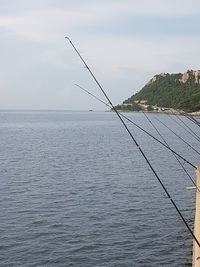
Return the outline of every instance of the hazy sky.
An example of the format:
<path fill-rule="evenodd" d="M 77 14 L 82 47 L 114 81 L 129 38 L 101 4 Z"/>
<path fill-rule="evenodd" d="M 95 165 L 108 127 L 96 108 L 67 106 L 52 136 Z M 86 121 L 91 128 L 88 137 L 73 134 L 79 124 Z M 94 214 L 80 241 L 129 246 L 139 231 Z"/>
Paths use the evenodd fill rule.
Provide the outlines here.
<path fill-rule="evenodd" d="M 68 43 L 64 38 L 66 35 L 70 37 L 102 84 L 115 104 L 120 103 L 137 91 L 141 89 L 148 80 L 157 73 L 166 72 L 183 72 L 189 69 L 200 69 L 199 47 L 200 43 L 200 0 L 194 0 L 78 0 L 0 0 L 0 47 L 1 51 L 0 78 L 0 109 L 91 109 L 106 109 L 102 105 L 73 85 L 77 83 L 101 97 L 99 90 Z"/>

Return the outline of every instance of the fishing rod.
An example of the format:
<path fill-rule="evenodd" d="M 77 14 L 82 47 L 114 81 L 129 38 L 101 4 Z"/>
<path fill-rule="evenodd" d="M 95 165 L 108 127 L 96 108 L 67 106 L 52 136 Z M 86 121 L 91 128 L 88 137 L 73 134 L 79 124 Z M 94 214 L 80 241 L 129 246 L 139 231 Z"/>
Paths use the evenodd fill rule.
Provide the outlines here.
<path fill-rule="evenodd" d="M 133 142 L 141 153 L 141 154 L 150 168 L 154 174 L 156 178 L 165 192 L 167 196 L 176 210 L 182 220 L 190 233 L 200 248 L 200 244 L 190 227 L 189 225 L 183 216 L 181 212 L 172 198 L 168 191 L 159 177 L 157 173 L 154 169 L 152 165 L 148 159 L 140 146 L 133 135 L 130 131 L 128 127 L 119 113 L 112 103 L 110 99 L 101 85 L 89 67 L 86 62 L 81 55 L 70 39 L 69 37 L 65 37 L 70 43 L 73 48 L 83 63 L 86 68 L 89 72 L 96 83 L 100 90 L 107 100 L 116 114 L 119 119 L 131 138 Z"/>
<path fill-rule="evenodd" d="M 182 116 L 186 117 L 189 121 L 190 119 L 190 123 L 191 122 L 197 126 L 198 127 L 200 127 L 200 123 L 199 125 L 198 121 L 192 120 L 194 119 L 189 116 L 185 115 Z"/>
<path fill-rule="evenodd" d="M 182 113 L 182 115 L 189 119 L 191 121 L 197 126 L 200 127 L 200 122 L 192 116 L 186 113 Z"/>
<path fill-rule="evenodd" d="M 141 127 L 132 120 L 120 112 L 118 111 L 121 117 L 125 118 L 127 121 L 131 123 L 146 134 L 152 138 L 163 146 L 168 150 L 170 151 L 180 158 L 185 162 L 187 163 L 195 169 L 197 169 L 197 167 L 182 156 L 174 150 L 161 141 L 150 133 Z M 87 93 L 97 100 L 105 105 L 110 108 L 112 108 L 109 104 L 105 102 L 90 92 L 81 86 L 77 84 L 74 85 L 78 87 Z"/>
<path fill-rule="evenodd" d="M 192 127 L 190 127 L 185 123 L 183 119 L 181 119 L 181 116 L 177 116 L 177 118 L 190 130 L 200 141 L 200 137 L 190 128 Z"/>
<path fill-rule="evenodd" d="M 172 120 L 177 124 L 194 138 L 199 142 L 200 142 L 200 139 L 196 133 L 188 126 L 187 125 L 186 123 L 177 116 L 177 117 L 181 122 L 180 124 L 175 118 L 174 119 L 172 115 L 171 115 L 169 116 L 171 120 Z M 187 127 L 185 127 L 182 125 L 183 124 Z"/>
<path fill-rule="evenodd" d="M 176 120 L 174 119 L 172 115 L 169 115 L 170 119 L 174 121 L 175 122 L 188 133 L 194 137 L 198 142 L 200 142 L 200 138 L 199 137 L 191 128 L 192 127 L 190 127 L 180 118 L 181 117 L 177 115 L 173 113 L 172 114 L 177 117 L 176 118 L 180 119 L 178 120 L 182 122 L 180 123 Z M 183 123 L 185 126 L 185 127 L 182 125 Z M 186 126 L 187 128 L 187 129 L 185 128 Z"/>
<path fill-rule="evenodd" d="M 163 141 L 166 145 L 164 147 L 171 151 L 183 169 L 184 171 L 187 175 L 197 190 L 200 192 L 200 191 L 196 184 L 181 162 L 179 159 L 179 155 L 178 157 L 175 153 L 176 152 L 172 150 L 169 145 L 161 134 L 156 127 L 152 122 L 147 116 L 144 112 L 143 113 L 152 125 L 153 127 L 157 132 Z M 102 103 L 110 108 L 111 108 L 109 104 L 106 103 L 102 100 L 87 90 L 81 86 L 77 84 L 74 85 L 78 87 L 87 93 Z M 130 119 L 126 116 L 119 112 L 121 116 L 125 118 L 126 120 L 130 122 L 141 130 L 148 134 L 150 136 L 154 138 L 154 139 L 162 144 L 157 138 L 153 136 L 142 128 L 136 124 Z"/>
<path fill-rule="evenodd" d="M 199 128 L 200 127 L 200 123 L 199 120 L 198 120 L 193 117 L 190 118 L 196 123 L 196 126 L 197 124 Z"/>
<path fill-rule="evenodd" d="M 178 161 L 179 165 L 181 166 L 183 170 L 191 181 L 192 183 L 199 192 L 200 192 L 200 191 L 198 187 L 191 176 L 188 172 L 184 166 L 181 162 L 176 154 L 172 152 L 172 153 L 177 161 Z M 142 112 L 146 118 L 158 134 L 166 145 L 169 147 L 169 145 L 163 136 L 152 121 L 147 115 L 145 112 Z"/>
<path fill-rule="evenodd" d="M 157 120 L 165 127 L 170 131 L 178 138 L 187 145 L 194 151 L 199 155 L 200 155 L 200 152 L 199 152 L 194 148 L 186 141 L 181 137 L 177 134 L 170 128 L 164 123 L 157 118 L 154 118 Z"/>

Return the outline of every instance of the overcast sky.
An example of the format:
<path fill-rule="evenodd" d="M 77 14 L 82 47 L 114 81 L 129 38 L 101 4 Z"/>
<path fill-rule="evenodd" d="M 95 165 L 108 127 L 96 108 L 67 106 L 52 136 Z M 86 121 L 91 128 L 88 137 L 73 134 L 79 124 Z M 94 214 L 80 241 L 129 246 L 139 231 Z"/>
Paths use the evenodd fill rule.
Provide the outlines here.
<path fill-rule="evenodd" d="M 77 83 L 94 93 L 103 99 L 96 85 L 64 37 L 69 36 L 77 47 L 115 104 L 120 103 L 144 86 L 155 74 L 163 72 L 183 72 L 189 69 L 200 69 L 199 47 L 200 43 L 200 0 L 194 0 L 95 0 L 0 0 L 0 47 L 1 51 L 0 66 L 0 109 L 62 109 L 71 110 L 106 109 L 103 105 L 73 85 Z"/>

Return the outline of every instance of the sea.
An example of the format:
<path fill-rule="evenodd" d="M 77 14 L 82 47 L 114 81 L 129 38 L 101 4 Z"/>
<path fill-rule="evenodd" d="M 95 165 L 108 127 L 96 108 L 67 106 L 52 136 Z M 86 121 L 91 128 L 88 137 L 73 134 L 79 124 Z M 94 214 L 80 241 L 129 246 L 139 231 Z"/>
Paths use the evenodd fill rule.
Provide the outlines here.
<path fill-rule="evenodd" d="M 138 148 L 131 139 L 115 114 L 111 112 L 97 111 L 20 111 L 0 110 L 0 267 L 130 267 L 191 266 L 192 260 L 192 237 L 141 154 Z M 195 190 L 186 188 L 194 186 L 172 153 L 129 122 L 128 127 L 190 226 L 193 230 L 195 206 Z M 181 116 L 187 127 L 177 117 L 163 114 L 147 114 L 169 145 L 195 166 L 200 164 L 200 156 L 192 148 L 200 151 L 200 143 L 190 133 L 189 128 L 198 135 L 200 130 L 196 125 L 186 118 Z M 141 127 L 160 139 L 160 137 L 144 115 L 140 113 L 124 113 L 132 120 Z M 182 163 L 192 178 L 195 178 L 195 168 L 181 160 Z M 160 123 L 158 119 L 163 122 L 179 136 L 189 143 L 191 148 Z"/>

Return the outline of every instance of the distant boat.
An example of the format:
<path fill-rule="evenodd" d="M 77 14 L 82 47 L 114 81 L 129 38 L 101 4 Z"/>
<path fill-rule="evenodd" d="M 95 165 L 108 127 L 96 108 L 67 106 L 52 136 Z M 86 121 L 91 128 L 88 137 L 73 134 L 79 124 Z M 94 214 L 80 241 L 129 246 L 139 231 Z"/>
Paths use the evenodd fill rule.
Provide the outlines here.
<path fill-rule="evenodd" d="M 93 109 L 89 110 L 91 112 L 94 110 L 91 110 Z"/>

